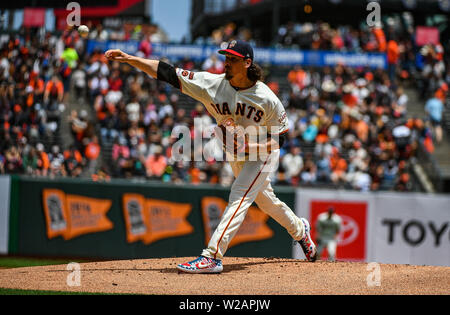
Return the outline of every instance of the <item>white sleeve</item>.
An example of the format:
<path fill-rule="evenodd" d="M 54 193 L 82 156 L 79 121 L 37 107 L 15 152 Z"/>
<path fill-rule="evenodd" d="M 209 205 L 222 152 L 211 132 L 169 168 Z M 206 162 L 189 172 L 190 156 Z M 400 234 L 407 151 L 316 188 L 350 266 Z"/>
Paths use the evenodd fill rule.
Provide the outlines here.
<path fill-rule="evenodd" d="M 211 84 L 212 74 L 205 72 L 195 72 L 184 70 L 180 68 L 177 68 L 176 71 L 177 76 L 180 83 L 180 88 L 181 92 L 199 101 L 204 104 L 209 102 L 209 96 L 207 90 Z"/>
<path fill-rule="evenodd" d="M 273 135 L 280 135 L 287 132 L 289 129 L 289 124 L 286 112 L 281 102 L 277 98 L 275 102 L 274 100 L 271 107 L 269 110 L 269 114 L 266 119 L 266 126 L 269 133 Z"/>

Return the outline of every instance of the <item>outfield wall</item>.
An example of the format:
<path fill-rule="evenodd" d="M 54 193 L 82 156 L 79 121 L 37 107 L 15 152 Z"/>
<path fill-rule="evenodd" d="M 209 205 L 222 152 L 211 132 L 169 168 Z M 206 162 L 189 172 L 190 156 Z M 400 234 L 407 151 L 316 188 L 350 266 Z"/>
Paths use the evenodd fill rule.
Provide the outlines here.
<path fill-rule="evenodd" d="M 86 180 L 63 179 L 55 180 L 21 177 L 16 177 L 17 182 L 13 193 L 16 197 L 16 201 L 11 209 L 11 221 L 9 253 L 19 255 L 37 255 L 61 257 L 76 257 L 118 259 L 149 258 L 199 255 L 213 232 L 227 203 L 230 188 L 203 186 L 178 186 L 161 183 L 135 183 L 124 180 L 115 180 L 109 183 L 98 183 Z M 291 257 L 292 243 L 289 235 L 277 223 L 257 209 L 251 208 L 243 226 L 233 241 L 226 255 L 246 257 Z M 291 189 L 291 193 L 279 192 L 279 196 L 290 206 L 294 208 L 294 195 Z"/>
<path fill-rule="evenodd" d="M 196 256 L 205 247 L 227 204 L 230 188 L 202 185 L 198 186 L 116 180 L 101 183 L 88 180 L 68 179 L 53 180 L 18 176 L 0 177 L 1 188 L 0 215 L 0 254 L 65 257 L 120 259 Z M 276 187 L 276 195 L 300 216 L 308 218 L 313 226 L 312 237 L 316 237 L 314 228 L 318 215 L 332 206 L 343 219 L 343 225 L 339 238 L 337 254 L 337 260 L 423 265 L 439 265 L 450 266 L 450 195 L 432 195 L 412 193 L 364 193 L 349 191 Z M 298 245 L 294 243 L 287 232 L 272 219 L 255 207 L 251 207 L 241 228 L 234 238 L 226 255 L 241 257 L 263 257 L 304 258 Z"/>
<path fill-rule="evenodd" d="M 342 230 L 338 237 L 337 259 L 341 260 L 418 265 L 435 265 L 450 266 L 450 195 L 431 195 L 415 193 L 366 193 L 332 190 L 321 190 L 299 189 L 296 193 L 296 211 L 299 216 L 307 217 L 314 227 L 317 221 L 318 214 L 326 211 L 331 206 L 335 208 L 337 214 L 341 216 L 343 220 Z M 302 252 L 297 248 L 293 248 L 293 258 L 305 258 Z M 315 233 L 313 228 L 313 238 Z"/>

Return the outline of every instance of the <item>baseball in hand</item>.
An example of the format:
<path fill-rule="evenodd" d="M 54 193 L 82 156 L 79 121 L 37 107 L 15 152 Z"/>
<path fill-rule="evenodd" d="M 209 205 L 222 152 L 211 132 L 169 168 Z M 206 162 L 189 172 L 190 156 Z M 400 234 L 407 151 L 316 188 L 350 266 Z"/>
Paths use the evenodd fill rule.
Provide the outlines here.
<path fill-rule="evenodd" d="M 85 25 L 81 25 L 78 27 L 78 31 L 81 37 L 86 38 L 88 36 L 89 32 L 89 28 Z"/>

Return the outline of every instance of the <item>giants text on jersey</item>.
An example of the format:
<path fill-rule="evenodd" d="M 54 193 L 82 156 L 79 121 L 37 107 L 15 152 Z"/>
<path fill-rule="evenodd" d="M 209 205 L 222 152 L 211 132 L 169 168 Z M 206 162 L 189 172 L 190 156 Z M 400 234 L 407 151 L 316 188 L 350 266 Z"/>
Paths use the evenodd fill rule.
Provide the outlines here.
<path fill-rule="evenodd" d="M 218 124 L 227 119 L 231 118 L 239 125 L 245 128 L 252 126 L 261 126 L 266 127 L 268 132 L 273 135 L 288 132 L 288 119 L 284 108 L 281 102 L 275 94 L 263 82 L 259 81 L 253 86 L 247 89 L 240 90 L 235 89 L 226 78 L 224 74 L 217 75 L 206 72 L 199 72 L 195 73 L 178 68 L 176 72 L 179 79 L 182 92 L 203 103 L 208 111 L 216 120 Z"/>

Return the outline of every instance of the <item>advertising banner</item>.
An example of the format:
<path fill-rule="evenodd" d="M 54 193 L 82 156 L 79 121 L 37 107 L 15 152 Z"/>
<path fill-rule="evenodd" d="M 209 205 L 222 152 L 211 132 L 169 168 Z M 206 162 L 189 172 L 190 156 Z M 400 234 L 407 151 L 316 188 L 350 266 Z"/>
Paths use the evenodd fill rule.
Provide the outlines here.
<path fill-rule="evenodd" d="M 10 202 L 10 192 L 11 180 L 9 176 L 0 176 L 0 254 L 8 254 L 9 228 L 9 224 Z"/>
<path fill-rule="evenodd" d="M 336 214 L 340 216 L 342 220 L 342 224 L 337 239 L 336 259 L 350 261 L 366 261 L 368 254 L 367 240 L 370 227 L 368 224 L 369 208 L 370 205 L 365 195 L 355 192 L 344 192 L 336 190 L 321 190 L 299 189 L 296 192 L 296 214 L 309 220 L 312 230 L 312 237 L 315 243 L 317 243 L 316 227 L 318 216 L 322 213 L 326 213 L 329 208 L 333 207 Z M 305 258 L 299 246 L 294 246 L 293 253 L 294 258 Z M 325 251 L 321 258 L 325 260 L 328 256 Z"/>
<path fill-rule="evenodd" d="M 387 59 L 386 54 L 378 53 L 361 53 L 343 52 L 321 51 L 309 51 L 294 49 L 256 48 L 254 49 L 255 61 L 259 63 L 268 63 L 274 65 L 280 65 L 291 66 L 295 65 L 316 66 L 320 67 L 329 66 L 333 66 L 340 64 L 351 67 L 364 67 L 387 69 Z M 216 55 L 220 47 L 208 45 L 190 45 L 174 44 L 152 43 L 152 54 L 151 58 L 157 58 L 166 57 L 172 60 L 180 60 L 187 57 L 194 61 L 201 62 L 208 58 L 212 55 Z M 95 49 L 103 52 L 109 49 L 119 49 L 130 54 L 136 54 L 139 50 L 139 42 L 134 40 L 124 41 L 101 41 L 89 40 L 87 44 L 87 52 L 92 53 Z"/>
<path fill-rule="evenodd" d="M 349 191 L 302 189 L 298 189 L 296 193 L 296 211 L 297 215 L 308 219 L 312 226 L 312 237 L 316 242 L 317 236 L 315 230 L 318 215 L 327 211 L 329 207 L 333 207 L 342 220 L 341 230 L 338 236 L 338 244 L 336 256 L 337 260 L 361 261 L 398 264 L 427 265 L 435 265 L 450 266 L 450 213 L 449 209 L 450 195 L 431 195 L 411 193 L 362 193 Z M 294 246 L 292 255 L 296 258 L 305 258 L 298 246 Z M 321 259 L 327 259 L 326 253 Z"/>
<path fill-rule="evenodd" d="M 339 260 L 358 261 L 364 261 L 366 257 L 366 246 L 365 248 L 366 234 L 367 206 L 368 206 L 366 202 L 341 201 L 329 200 L 313 200 L 311 202 L 310 223 L 313 227 L 317 226 L 317 219 L 320 214 L 326 212 L 331 207 L 333 207 L 335 212 L 342 220 L 342 224 L 337 239 L 337 251 Z M 312 238 L 317 242 L 318 238 L 315 227 L 312 229 Z M 328 257 L 328 253 L 324 252 L 321 256 L 323 260 Z"/>
<path fill-rule="evenodd" d="M 388 194 L 383 198 L 376 198 L 374 202 L 376 211 L 372 223 L 375 227 L 371 240 L 372 254 L 374 258 L 385 263 L 395 263 L 421 265 L 441 265 L 450 266 L 450 197 L 440 196 L 412 194 L 408 196 Z"/>

